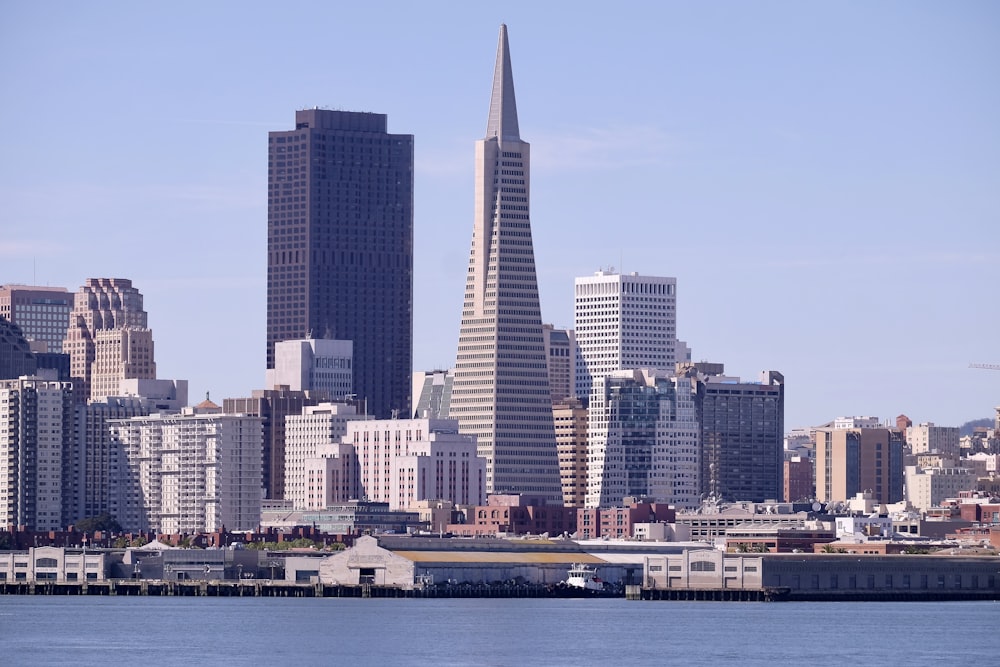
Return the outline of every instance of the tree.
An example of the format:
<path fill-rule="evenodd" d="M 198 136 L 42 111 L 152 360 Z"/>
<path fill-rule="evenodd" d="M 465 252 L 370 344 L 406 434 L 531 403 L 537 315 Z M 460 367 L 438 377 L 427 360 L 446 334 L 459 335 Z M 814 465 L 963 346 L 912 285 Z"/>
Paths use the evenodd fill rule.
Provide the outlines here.
<path fill-rule="evenodd" d="M 107 513 L 103 513 L 95 517 L 91 517 L 80 520 L 74 525 L 75 531 L 87 533 L 93 533 L 97 531 L 115 533 L 120 533 L 123 529 L 119 522 L 112 516 Z"/>

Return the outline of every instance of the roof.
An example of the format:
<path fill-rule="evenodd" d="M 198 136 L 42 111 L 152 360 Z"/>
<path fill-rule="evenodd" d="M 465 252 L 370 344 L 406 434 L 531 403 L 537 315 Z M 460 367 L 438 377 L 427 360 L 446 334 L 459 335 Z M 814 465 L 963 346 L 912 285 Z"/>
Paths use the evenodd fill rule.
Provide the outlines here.
<path fill-rule="evenodd" d="M 607 561 L 592 555 L 575 552 L 507 552 L 485 551 L 393 551 L 394 554 L 410 561 L 424 563 L 438 562 L 445 563 L 478 563 L 487 564 L 510 563 L 545 564 L 563 564 L 570 565 L 576 563 L 599 565 L 607 564 Z"/>

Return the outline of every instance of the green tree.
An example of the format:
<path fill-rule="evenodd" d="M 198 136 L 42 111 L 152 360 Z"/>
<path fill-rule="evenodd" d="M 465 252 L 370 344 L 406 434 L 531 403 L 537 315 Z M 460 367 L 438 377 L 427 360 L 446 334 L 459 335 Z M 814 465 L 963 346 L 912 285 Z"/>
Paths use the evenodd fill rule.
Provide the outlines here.
<path fill-rule="evenodd" d="M 73 527 L 79 532 L 92 533 L 97 531 L 114 533 L 118 533 L 122 532 L 122 526 L 114 517 L 107 513 L 103 513 L 95 517 L 86 518 L 79 521 Z"/>

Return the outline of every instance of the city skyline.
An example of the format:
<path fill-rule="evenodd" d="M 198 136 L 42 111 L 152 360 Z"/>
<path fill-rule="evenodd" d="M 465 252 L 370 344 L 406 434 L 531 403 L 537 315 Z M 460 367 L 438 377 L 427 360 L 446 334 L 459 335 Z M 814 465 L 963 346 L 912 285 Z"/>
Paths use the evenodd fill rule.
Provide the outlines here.
<path fill-rule="evenodd" d="M 989 305 L 1000 275 L 997 195 L 1000 95 L 990 83 L 1000 74 L 1000 47 L 994 41 L 1000 10 L 986 2 L 947 7 L 919 3 L 802 8 L 792 3 L 704 8 L 677 4 L 613 11 L 595 6 L 572 12 L 514 4 L 503 9 L 394 5 L 377 18 L 351 7 L 323 9 L 294 38 L 276 34 L 265 5 L 151 8 L 111 3 L 95 7 L 65 7 L 55 15 L 27 5 L 0 8 L 0 80 L 8 94 L 0 119 L 12 132 L 0 168 L 7 207 L 0 223 L 0 282 L 77 288 L 91 277 L 124 277 L 143 293 L 156 344 L 159 377 L 189 380 L 192 397 L 210 391 L 216 402 L 264 387 L 260 348 L 265 333 L 266 155 L 261 148 L 266 131 L 284 127 L 293 110 L 322 105 L 388 114 L 393 130 L 415 135 L 414 371 L 453 366 L 468 245 L 473 167 L 467 146 L 481 136 L 481 106 L 493 54 L 481 47 L 507 22 L 518 59 L 522 131 L 534 145 L 532 218 L 543 322 L 572 326 L 573 280 L 605 267 L 678 278 L 677 336 L 691 347 L 694 359 L 725 363 L 727 373 L 749 378 L 771 368 L 787 377 L 785 428 L 820 424 L 841 415 L 897 416 L 949 425 L 989 416 L 1000 401 L 1000 372 L 968 369 L 968 362 L 1000 363 L 995 334 L 1000 317 Z M 324 58 L 300 58 L 309 43 L 323 44 Z M 384 49 L 363 47 L 377 33 Z"/>

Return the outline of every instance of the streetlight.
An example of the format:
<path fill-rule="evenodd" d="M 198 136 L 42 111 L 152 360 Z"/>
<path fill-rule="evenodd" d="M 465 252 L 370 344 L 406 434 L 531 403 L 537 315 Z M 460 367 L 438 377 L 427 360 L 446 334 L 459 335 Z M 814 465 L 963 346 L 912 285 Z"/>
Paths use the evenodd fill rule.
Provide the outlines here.
<path fill-rule="evenodd" d="M 241 582 L 242 580 L 242 575 L 243 565 L 241 564 L 237 564 L 238 574 L 238 578 Z"/>

